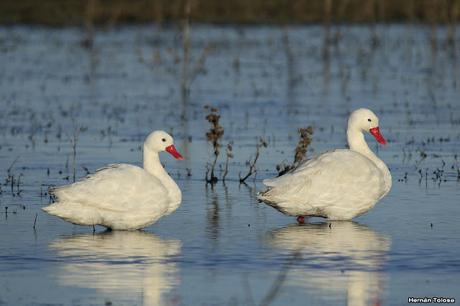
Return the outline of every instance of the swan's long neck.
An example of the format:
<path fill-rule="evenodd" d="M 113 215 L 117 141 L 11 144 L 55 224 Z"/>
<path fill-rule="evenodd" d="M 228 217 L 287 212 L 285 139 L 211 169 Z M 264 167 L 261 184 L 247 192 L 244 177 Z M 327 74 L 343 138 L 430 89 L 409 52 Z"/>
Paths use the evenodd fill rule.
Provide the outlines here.
<path fill-rule="evenodd" d="M 365 140 L 364 135 L 361 130 L 351 128 L 349 127 L 347 131 L 347 136 L 348 144 L 350 149 L 363 155 L 367 157 L 371 160 L 377 165 L 380 163 L 383 163 L 370 149 L 367 144 Z"/>
<path fill-rule="evenodd" d="M 168 177 L 170 177 L 169 176 L 161 164 L 158 152 L 155 152 L 149 149 L 145 146 L 144 145 L 143 154 L 143 166 L 145 170 L 162 181 Z"/>
<path fill-rule="evenodd" d="M 384 162 L 374 154 L 374 153 L 368 146 L 365 140 L 364 135 L 362 131 L 353 127 L 349 125 L 347 132 L 347 139 L 350 150 L 357 152 L 365 156 L 371 160 L 381 171 L 385 181 L 385 184 L 388 190 L 391 188 L 391 175 L 388 168 Z"/>
<path fill-rule="evenodd" d="M 160 180 L 160 181 L 168 191 L 168 194 L 171 200 L 170 206 L 168 212 L 169 214 L 176 209 L 179 205 L 181 201 L 181 192 L 179 188 L 173 179 L 169 175 L 161 164 L 158 152 L 153 151 L 148 148 L 144 145 L 143 154 L 143 166 L 145 170 L 155 177 Z"/>

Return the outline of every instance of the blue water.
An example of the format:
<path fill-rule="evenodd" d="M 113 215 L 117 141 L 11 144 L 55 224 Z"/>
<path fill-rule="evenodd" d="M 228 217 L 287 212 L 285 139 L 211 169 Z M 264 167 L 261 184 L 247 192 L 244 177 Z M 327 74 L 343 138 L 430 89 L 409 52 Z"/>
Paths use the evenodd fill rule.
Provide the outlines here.
<path fill-rule="evenodd" d="M 14 27 L 0 29 L 0 181 L 0 305 L 228 305 L 403 305 L 408 297 L 441 296 L 458 298 L 460 237 L 458 223 L 460 123 L 458 47 L 460 28 L 456 32 L 456 47 L 446 43 L 448 29 L 439 27 L 434 38 L 430 27 L 404 25 L 331 27 L 331 44 L 325 44 L 326 30 L 320 26 L 278 27 L 224 27 L 193 25 L 189 73 L 190 95 L 185 100 L 181 93 L 183 47 L 180 29 L 147 25 L 97 30 L 93 50 L 81 47 L 85 34 L 78 29 Z M 314 126 L 314 133 L 308 156 L 346 145 L 345 129 L 348 112 L 362 106 L 373 109 L 380 118 L 381 131 L 390 143 L 381 148 L 369 137 L 370 146 L 389 165 L 393 178 L 393 189 L 373 210 L 351 222 L 331 222 L 316 218 L 304 226 L 257 201 L 254 195 L 263 188 L 261 180 L 276 174 L 276 164 L 292 162 L 298 127 Z M 114 161 L 141 164 L 141 145 L 144 137 L 155 128 L 171 132 L 186 160 L 182 162 L 165 155 L 161 160 L 183 191 L 183 204 L 175 213 L 140 232 L 105 232 L 103 228 L 76 227 L 40 211 L 48 202 L 47 187 L 73 182 L 72 141 L 77 134 L 76 178 Z M 204 183 L 206 163 L 212 161 L 212 151 L 204 136 L 209 127 L 203 105 L 219 106 L 225 132 L 222 145 L 233 142 L 233 155 L 227 182 L 211 186 Z M 257 175 L 241 185 L 237 179 L 249 169 L 245 162 L 254 157 L 258 137 L 265 137 L 269 147 L 261 149 Z M 224 152 L 218 162 L 223 168 Z"/>

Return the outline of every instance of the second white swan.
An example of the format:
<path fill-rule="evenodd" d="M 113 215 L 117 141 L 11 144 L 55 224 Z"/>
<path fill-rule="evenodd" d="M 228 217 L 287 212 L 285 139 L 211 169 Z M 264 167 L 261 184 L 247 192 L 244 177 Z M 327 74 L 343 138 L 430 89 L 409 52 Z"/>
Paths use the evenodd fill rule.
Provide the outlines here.
<path fill-rule="evenodd" d="M 259 194 L 257 198 L 287 215 L 296 216 L 299 223 L 304 223 L 304 216 L 318 216 L 328 218 L 332 220 L 349 220 L 368 211 L 383 197 L 390 191 L 392 183 L 391 174 L 385 163 L 376 156 L 369 148 L 362 132 L 370 132 L 380 144 L 387 144 L 379 129 L 379 119 L 371 110 L 362 108 L 355 111 L 350 115 L 348 122 L 347 137 L 349 149 L 339 149 L 327 152 L 303 163 L 291 171 L 279 177 L 263 180 L 268 189 Z"/>

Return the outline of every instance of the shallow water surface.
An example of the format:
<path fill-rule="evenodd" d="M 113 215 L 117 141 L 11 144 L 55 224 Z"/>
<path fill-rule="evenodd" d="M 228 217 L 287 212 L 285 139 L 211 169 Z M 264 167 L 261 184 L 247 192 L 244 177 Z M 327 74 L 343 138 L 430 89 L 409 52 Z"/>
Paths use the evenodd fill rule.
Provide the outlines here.
<path fill-rule="evenodd" d="M 82 46 L 85 34 L 78 29 L 14 27 L 0 29 L 0 174 L 2 178 L 0 197 L 0 305 L 397 305 L 406 304 L 408 297 L 440 296 L 457 298 L 460 276 L 459 179 L 460 118 L 458 52 L 460 28 L 456 30 L 455 44 L 448 43 L 449 28 L 432 29 L 421 26 L 335 26 L 328 30 L 318 26 L 284 27 L 215 27 L 196 25 L 191 29 L 190 62 L 185 67 L 181 32 L 174 28 L 146 25 L 99 30 L 95 35 L 93 49 Z M 315 133 L 307 156 L 346 145 L 345 131 L 347 116 L 353 109 L 364 106 L 373 109 L 380 118 L 381 131 L 390 144 L 381 148 L 369 137 L 370 146 L 390 166 L 394 188 L 373 210 L 351 222 L 330 222 L 317 218 L 303 226 L 256 200 L 256 193 L 263 188 L 260 180 L 276 175 L 276 164 L 292 162 L 298 128 L 312 125 Z M 49 203 L 48 186 L 67 184 L 108 163 L 123 162 L 141 164 L 141 147 L 144 137 L 155 128 L 171 132 L 187 160 L 179 162 L 164 154 L 161 159 L 184 193 L 180 209 L 141 232 L 104 232 L 103 228 L 76 227 L 39 210 Z M 219 107 L 224 134 L 218 176 L 222 175 L 226 143 L 234 143 L 227 182 L 205 185 L 206 163 L 212 161 L 212 151 L 204 136 L 209 127 L 203 105 Z M 248 171 L 247 161 L 254 157 L 259 136 L 264 137 L 269 147 L 261 149 L 256 176 L 239 185 L 238 178 Z M 184 78 L 190 89 L 184 91 Z"/>

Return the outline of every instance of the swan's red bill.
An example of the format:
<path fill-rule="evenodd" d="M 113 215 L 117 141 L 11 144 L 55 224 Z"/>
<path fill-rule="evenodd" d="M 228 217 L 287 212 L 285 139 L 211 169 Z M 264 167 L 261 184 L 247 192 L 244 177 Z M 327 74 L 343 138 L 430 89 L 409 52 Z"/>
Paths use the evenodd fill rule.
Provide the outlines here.
<path fill-rule="evenodd" d="M 177 150 L 174 145 L 171 145 L 165 148 L 166 152 L 170 153 L 173 157 L 179 160 L 184 160 L 184 158 Z"/>
<path fill-rule="evenodd" d="M 370 134 L 372 134 L 379 143 L 384 145 L 386 144 L 386 140 L 384 138 L 381 134 L 379 128 L 380 127 L 374 127 L 376 128 L 372 128 L 369 130 Z"/>

